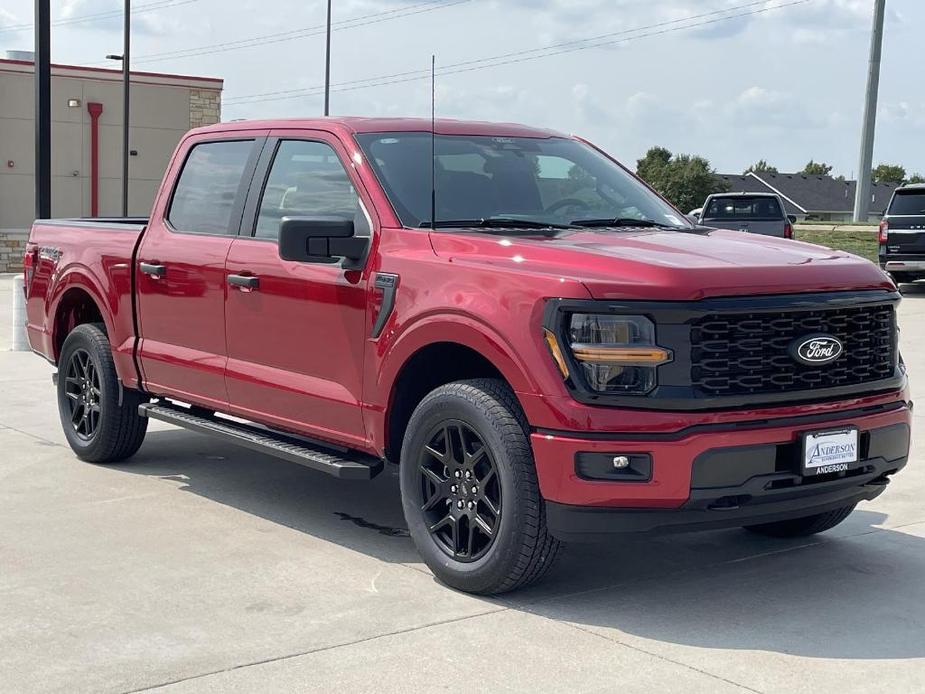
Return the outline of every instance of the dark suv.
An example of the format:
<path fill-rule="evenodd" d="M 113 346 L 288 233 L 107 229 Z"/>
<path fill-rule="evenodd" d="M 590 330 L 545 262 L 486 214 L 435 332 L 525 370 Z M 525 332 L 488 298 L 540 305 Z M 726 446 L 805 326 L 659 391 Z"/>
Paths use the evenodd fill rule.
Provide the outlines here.
<path fill-rule="evenodd" d="M 879 259 L 880 267 L 890 273 L 897 283 L 910 282 L 925 278 L 925 184 L 915 184 L 901 187 L 896 190 L 892 198 L 879 230 Z"/>

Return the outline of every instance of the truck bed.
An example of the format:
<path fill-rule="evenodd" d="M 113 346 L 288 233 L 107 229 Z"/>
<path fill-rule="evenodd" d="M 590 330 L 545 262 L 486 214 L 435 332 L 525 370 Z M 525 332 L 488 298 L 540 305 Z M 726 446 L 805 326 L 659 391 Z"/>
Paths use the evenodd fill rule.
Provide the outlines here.
<path fill-rule="evenodd" d="M 98 319 L 104 323 L 113 347 L 113 354 L 119 376 L 130 387 L 138 382 L 134 359 L 136 325 L 133 302 L 133 266 L 138 243 L 148 219 L 139 217 L 92 218 L 36 220 L 32 228 L 26 250 L 26 288 L 27 330 L 32 348 L 53 363 L 57 362 L 64 336 L 78 317 L 75 313 L 88 295 L 103 313 Z"/>

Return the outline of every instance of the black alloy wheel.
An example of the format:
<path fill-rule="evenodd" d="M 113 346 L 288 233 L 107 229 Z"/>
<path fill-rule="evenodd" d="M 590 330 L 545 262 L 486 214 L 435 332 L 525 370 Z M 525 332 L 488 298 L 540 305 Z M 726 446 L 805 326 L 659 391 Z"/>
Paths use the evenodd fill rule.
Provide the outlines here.
<path fill-rule="evenodd" d="M 139 406 L 149 399 L 143 393 L 126 387 L 120 382 L 116 370 L 109 341 L 103 324 L 87 324 L 77 325 L 65 338 L 58 361 L 57 397 L 60 420 L 68 443 L 80 459 L 95 463 L 111 463 L 123 460 L 134 454 L 143 443 L 148 420 L 138 414 Z"/>
<path fill-rule="evenodd" d="M 502 493 L 496 465 L 488 448 L 478 433 L 462 421 L 451 420 L 436 427 L 430 434 L 428 444 L 422 448 L 418 463 L 419 482 L 421 486 L 422 510 L 430 534 L 438 546 L 456 561 L 471 562 L 479 559 L 490 549 L 497 535 L 502 515 Z"/>
<path fill-rule="evenodd" d="M 499 379 L 482 378 L 452 382 L 435 388 L 415 407 L 403 437 L 399 470 L 403 510 L 411 538 L 426 565 L 446 586 L 478 594 L 497 594 L 521 588 L 539 580 L 553 566 L 560 543 L 546 531 L 545 502 L 541 496 L 529 436 L 529 424 L 511 387 Z"/>
<path fill-rule="evenodd" d="M 77 349 L 71 355 L 66 368 L 64 390 L 67 398 L 71 425 L 79 439 L 86 441 L 91 441 L 99 428 L 101 413 L 101 391 L 99 374 L 89 353 L 83 349 Z"/>

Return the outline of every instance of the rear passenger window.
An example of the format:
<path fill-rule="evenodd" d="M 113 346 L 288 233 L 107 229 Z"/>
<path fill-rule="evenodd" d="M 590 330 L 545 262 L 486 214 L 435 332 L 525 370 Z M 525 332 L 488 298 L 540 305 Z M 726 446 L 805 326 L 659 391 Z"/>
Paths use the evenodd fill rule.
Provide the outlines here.
<path fill-rule="evenodd" d="M 256 237 L 277 239 L 281 218 L 296 216 L 308 217 L 333 216 L 359 221 L 362 216 L 359 209 L 358 196 L 344 168 L 332 147 L 320 142 L 285 140 L 279 144 L 261 199 L 256 225 Z"/>
<path fill-rule="evenodd" d="M 238 232 L 230 229 L 231 213 L 253 144 L 253 140 L 213 142 L 198 144 L 191 149 L 177 182 L 167 219 L 174 228 L 183 232 L 218 234 L 233 234 Z"/>

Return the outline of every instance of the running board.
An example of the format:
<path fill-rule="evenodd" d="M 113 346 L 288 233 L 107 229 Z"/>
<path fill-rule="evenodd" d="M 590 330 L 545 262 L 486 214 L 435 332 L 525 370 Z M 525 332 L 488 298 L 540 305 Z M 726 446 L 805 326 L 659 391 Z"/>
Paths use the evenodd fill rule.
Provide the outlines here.
<path fill-rule="evenodd" d="M 229 442 L 278 458 L 292 462 L 347 480 L 370 480 L 383 470 L 383 460 L 359 453 L 351 453 L 328 449 L 321 445 L 254 425 L 243 424 L 210 416 L 201 416 L 181 407 L 160 403 L 144 403 L 139 406 L 139 415 L 164 422 L 193 431 L 217 437 Z"/>

